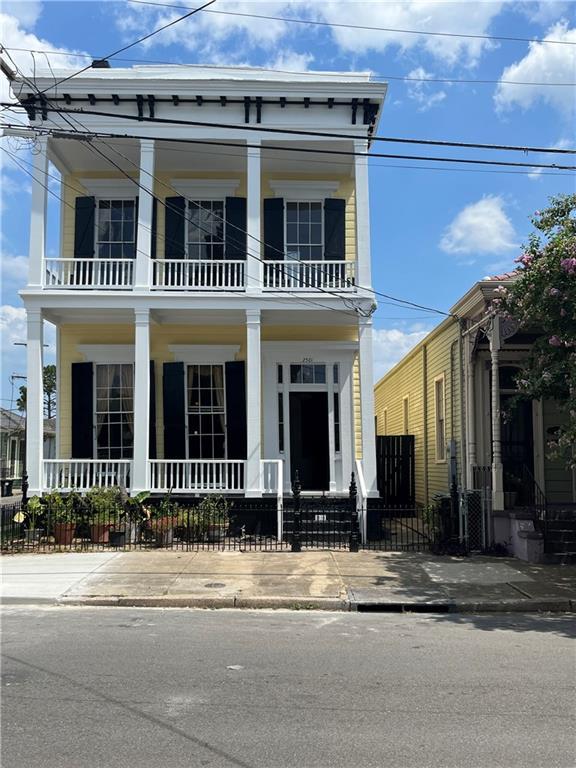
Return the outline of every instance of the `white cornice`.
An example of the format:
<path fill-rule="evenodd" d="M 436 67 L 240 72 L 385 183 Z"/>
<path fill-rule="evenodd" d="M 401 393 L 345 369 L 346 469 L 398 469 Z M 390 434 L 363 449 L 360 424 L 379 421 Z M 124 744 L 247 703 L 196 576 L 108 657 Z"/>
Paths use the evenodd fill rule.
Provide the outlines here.
<path fill-rule="evenodd" d="M 99 345 L 95 344 L 88 344 L 84 345 L 77 345 L 78 350 L 84 357 L 85 361 L 96 363 L 133 363 L 135 358 L 134 345 L 112 344 Z"/>
<path fill-rule="evenodd" d="M 208 344 L 204 345 L 169 345 L 168 348 L 176 362 L 182 362 L 192 364 L 214 364 L 223 363 L 235 360 L 240 349 L 240 345 L 219 345 Z"/>
<path fill-rule="evenodd" d="M 316 180 L 273 180 L 268 183 L 276 196 L 287 200 L 306 201 L 320 201 L 328 197 L 332 197 L 338 190 L 339 186 L 339 182 L 334 181 Z"/>
<path fill-rule="evenodd" d="M 205 200 L 222 199 L 233 196 L 240 184 L 240 180 L 230 179 L 170 179 L 170 185 L 181 195 L 189 199 L 196 200 Z"/>
<path fill-rule="evenodd" d="M 79 178 L 78 181 L 86 190 L 91 195 L 101 198 L 113 198 L 117 199 L 126 198 L 135 198 L 138 194 L 138 187 L 137 182 L 127 179 L 105 179 Z"/>

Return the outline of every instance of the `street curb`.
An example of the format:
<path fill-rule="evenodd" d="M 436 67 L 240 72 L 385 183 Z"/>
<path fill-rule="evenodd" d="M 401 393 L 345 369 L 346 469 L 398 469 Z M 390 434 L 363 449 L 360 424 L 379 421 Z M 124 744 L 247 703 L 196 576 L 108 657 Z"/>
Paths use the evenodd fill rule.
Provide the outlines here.
<path fill-rule="evenodd" d="M 228 597 L 152 596 L 148 597 L 140 596 L 130 597 L 124 596 L 102 597 L 95 596 L 82 598 L 72 597 L 64 597 L 52 602 L 56 605 L 63 606 L 95 606 L 183 608 L 212 609 L 248 609 L 320 610 L 327 611 L 350 611 L 350 602 L 336 598 L 280 597 L 240 597 L 236 596 Z"/>
<path fill-rule="evenodd" d="M 493 601 L 417 601 L 409 602 L 387 601 L 351 601 L 350 610 L 354 612 L 393 613 L 461 613 L 465 614 L 488 613 L 504 613 L 508 612 L 537 613 L 545 612 L 564 613 L 576 611 L 576 600 L 561 598 L 550 598 L 546 599 L 503 600 Z"/>

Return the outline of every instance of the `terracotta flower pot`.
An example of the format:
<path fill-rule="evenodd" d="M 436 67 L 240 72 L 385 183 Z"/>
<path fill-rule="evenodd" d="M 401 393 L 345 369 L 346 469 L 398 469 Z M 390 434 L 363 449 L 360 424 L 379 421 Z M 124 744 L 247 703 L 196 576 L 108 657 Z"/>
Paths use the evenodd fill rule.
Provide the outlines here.
<path fill-rule="evenodd" d="M 76 523 L 55 523 L 53 527 L 53 532 L 56 544 L 63 545 L 70 545 L 73 540 L 76 527 Z"/>
<path fill-rule="evenodd" d="M 109 542 L 109 536 L 110 532 L 111 524 L 94 523 L 90 525 L 90 538 L 92 543 L 96 543 L 105 544 Z"/>

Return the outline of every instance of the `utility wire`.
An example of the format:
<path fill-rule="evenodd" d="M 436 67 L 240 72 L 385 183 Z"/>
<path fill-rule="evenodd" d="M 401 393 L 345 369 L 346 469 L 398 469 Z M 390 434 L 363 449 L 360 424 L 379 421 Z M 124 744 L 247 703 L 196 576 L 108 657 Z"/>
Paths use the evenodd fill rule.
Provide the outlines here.
<path fill-rule="evenodd" d="M 286 135 L 309 136 L 318 138 L 362 140 L 357 134 L 335 133 L 285 128 L 275 128 L 266 126 L 190 120 L 169 118 L 149 117 L 81 108 L 76 110 L 48 106 L 47 110 L 62 114 L 91 115 L 151 123 L 183 125 L 197 127 L 220 128 L 228 130 Z M 576 154 L 576 149 L 493 144 L 470 142 L 459 142 L 443 140 L 417 139 L 387 136 L 371 136 L 369 141 L 418 145 L 504 151 L 513 151 L 527 153 Z M 380 156 L 375 153 L 370 153 L 370 156 Z M 7 102 L 1 102 L 1 106 L 6 106 Z M 11 103 L 13 107 L 22 105 Z M 368 154 L 355 152 L 354 154 Z"/>
<path fill-rule="evenodd" d="M 206 13 L 261 19 L 308 25 L 342 28 L 360 30 L 389 32 L 425 36 L 430 36 L 454 38 L 477 39 L 518 42 L 539 43 L 566 45 L 576 45 L 570 41 L 553 40 L 538 38 L 529 38 L 510 36 L 504 36 L 458 33 L 427 31 L 387 27 L 383 27 L 349 24 L 342 23 L 266 15 L 229 11 L 210 10 Z M 190 8 L 188 6 L 167 4 L 154 2 L 150 0 L 126 0 L 133 3 L 176 9 Z"/>
<path fill-rule="evenodd" d="M 371 76 L 370 83 L 380 83 L 386 85 L 388 81 L 436 83 L 449 84 L 488 84 L 492 85 L 499 84 L 538 87 L 576 87 L 576 82 L 552 82 L 518 81 L 499 79 L 470 79 L 389 75 L 391 74 L 376 72 L 370 71 Z M 200 67 L 200 65 L 154 59 L 115 57 L 116 62 L 123 62 L 154 65 L 167 65 L 182 68 L 222 69 L 211 65 Z M 92 61 L 104 58 L 93 54 L 88 54 L 50 50 L 41 50 L 6 46 L 2 46 L 2 50 L 82 58 L 88 58 Z M 306 76 L 328 81 L 331 74 L 318 71 L 287 70 L 257 66 L 249 68 L 257 71 Z M 347 78 L 361 78 L 365 81 L 366 74 L 345 72 Z M 383 78 L 381 81 L 373 78 Z"/>

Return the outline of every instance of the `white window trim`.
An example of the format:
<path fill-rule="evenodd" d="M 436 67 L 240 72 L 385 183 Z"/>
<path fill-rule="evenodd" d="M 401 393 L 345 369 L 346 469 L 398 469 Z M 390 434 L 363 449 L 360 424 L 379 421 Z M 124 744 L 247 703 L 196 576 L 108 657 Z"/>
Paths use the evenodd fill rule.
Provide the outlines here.
<path fill-rule="evenodd" d="M 90 195 L 100 199 L 113 199 L 117 200 L 126 199 L 137 199 L 139 190 L 136 180 L 123 179 L 96 179 L 82 178 L 78 181 Z"/>
<path fill-rule="evenodd" d="M 240 181 L 232 179 L 196 179 L 192 180 L 188 179 L 170 179 L 170 186 L 180 195 L 190 200 L 222 200 L 226 198 L 235 196 L 236 191 L 240 185 Z"/>
<path fill-rule="evenodd" d="M 240 349 L 240 345 L 169 345 L 168 348 L 173 357 L 174 362 L 182 362 L 188 364 L 225 364 L 223 363 L 234 361 Z"/>
<path fill-rule="evenodd" d="M 300 200 L 285 200 L 284 205 L 284 215 L 283 219 L 284 229 L 284 235 L 283 239 L 284 243 L 284 256 L 287 261 L 293 261 L 305 263 L 316 263 L 319 261 L 323 261 L 325 256 L 325 239 L 324 216 L 324 207 L 322 203 L 321 214 L 321 236 L 320 243 L 316 244 L 301 244 L 305 247 L 319 247 L 321 250 L 321 259 L 317 260 L 292 259 L 288 257 L 288 249 L 287 226 L 288 224 L 286 207 L 287 203 L 319 202 L 320 201 Z"/>
<path fill-rule="evenodd" d="M 192 361 L 185 361 L 184 388 L 185 416 L 185 445 L 186 459 L 190 461 L 204 461 L 204 459 L 190 459 L 189 452 L 190 443 L 189 420 L 190 413 L 188 409 L 188 365 L 199 365 L 206 364 L 222 366 L 222 374 L 224 397 L 224 457 L 221 459 L 215 459 L 215 461 L 226 461 L 228 458 L 228 449 L 227 418 L 228 414 L 226 402 L 226 372 L 225 361 L 204 360 L 200 361 L 196 359 Z M 211 461 L 209 458 L 205 460 Z"/>
<path fill-rule="evenodd" d="M 271 180 L 269 184 L 276 197 L 284 198 L 288 202 L 321 202 L 326 198 L 330 198 L 334 196 L 339 189 L 340 183 L 335 181 L 313 180 L 308 181 L 278 180 Z"/>
<path fill-rule="evenodd" d="M 97 364 L 134 364 L 135 360 L 135 356 L 134 345 L 93 345 L 77 345 L 77 349 L 83 356 L 85 362 L 91 362 Z"/>
<path fill-rule="evenodd" d="M 446 464 L 447 460 L 446 435 L 446 399 L 445 374 L 442 374 L 434 378 L 434 418 L 435 440 L 435 464 Z M 439 455 L 440 442 L 439 444 L 438 426 L 439 422 L 438 418 L 437 383 L 442 382 L 443 417 L 444 433 L 444 443 L 442 447 L 442 454 Z"/>

